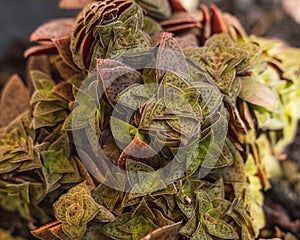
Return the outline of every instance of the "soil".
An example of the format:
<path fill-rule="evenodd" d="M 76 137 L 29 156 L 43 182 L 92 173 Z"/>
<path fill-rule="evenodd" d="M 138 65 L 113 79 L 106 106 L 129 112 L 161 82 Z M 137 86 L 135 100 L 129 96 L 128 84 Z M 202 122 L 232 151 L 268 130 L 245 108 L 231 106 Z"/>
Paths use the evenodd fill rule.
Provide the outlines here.
<path fill-rule="evenodd" d="M 25 60 L 23 57 L 24 50 L 30 45 L 28 41 L 30 33 L 40 24 L 51 18 L 75 16 L 75 12 L 58 10 L 58 1 L 22 0 L 24 1 L 14 0 L 0 0 L 1 9 L 0 20 L 0 88 L 12 73 L 18 73 L 21 77 L 25 77 Z M 280 0 L 202 0 L 201 3 L 210 4 L 215 4 L 223 10 L 231 13 L 240 19 L 247 32 L 262 36 L 279 38 L 284 40 L 293 46 L 300 47 L 300 26 L 289 16 L 284 11 Z M 290 231 L 300 240 L 300 199 L 291 198 L 292 192 L 282 193 L 283 190 L 288 191 L 288 187 L 286 182 L 281 182 L 272 182 L 274 188 L 265 194 L 266 198 L 265 210 L 268 220 L 268 224 L 264 234 L 270 237 L 280 236 L 279 226 L 282 231 Z M 16 214 L 0 209 L 0 228 L 7 229 L 15 235 L 21 236 L 27 239 L 34 239 L 29 233 L 30 226 Z M 297 165 L 300 171 L 300 127 L 295 140 L 286 150 L 289 159 Z"/>

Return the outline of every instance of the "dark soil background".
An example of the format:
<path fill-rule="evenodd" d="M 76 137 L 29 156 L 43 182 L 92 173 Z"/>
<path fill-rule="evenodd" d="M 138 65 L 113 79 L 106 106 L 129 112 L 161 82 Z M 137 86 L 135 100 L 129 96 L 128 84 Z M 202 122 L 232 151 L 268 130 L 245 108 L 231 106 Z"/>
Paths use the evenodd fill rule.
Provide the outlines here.
<path fill-rule="evenodd" d="M 50 19 L 61 17 L 70 17 L 75 16 L 76 11 L 58 10 L 58 0 L 0 0 L 0 88 L 12 73 L 18 73 L 21 77 L 25 78 L 25 60 L 23 57 L 23 53 L 26 48 L 31 45 L 28 40 L 31 32 L 42 23 Z M 283 0 L 201 0 L 201 3 L 209 4 L 216 4 L 222 11 L 226 11 L 238 17 L 249 34 L 253 33 L 260 36 L 280 38 L 284 40 L 293 46 L 300 47 L 300 26 L 285 10 L 282 4 Z M 266 194 L 266 210 L 268 221 L 268 229 L 273 233 L 278 234 L 278 228 L 275 226 L 280 226 L 282 230 L 293 232 L 300 240 L 300 220 L 300 203 L 300 199 L 291 199 L 288 192 L 283 193 L 281 188 L 275 188 Z M 17 214 L 6 212 L 0 209 L 0 228 L 8 229 L 15 235 L 23 236 L 26 239 L 33 239 L 29 234 L 28 228 L 33 226 L 26 226 L 26 223 L 19 218 Z M 286 151 L 290 159 L 300 168 L 300 131 L 299 129 L 294 142 Z M 300 14 L 300 0 L 284 0 L 298 2 Z"/>

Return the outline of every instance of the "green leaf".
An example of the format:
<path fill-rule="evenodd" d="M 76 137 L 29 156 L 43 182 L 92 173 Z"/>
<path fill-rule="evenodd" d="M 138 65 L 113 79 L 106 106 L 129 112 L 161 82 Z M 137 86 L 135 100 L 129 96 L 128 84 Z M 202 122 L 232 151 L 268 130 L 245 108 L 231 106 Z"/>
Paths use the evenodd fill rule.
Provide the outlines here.
<path fill-rule="evenodd" d="M 224 221 L 220 219 L 216 219 L 207 214 L 205 214 L 204 217 L 204 222 L 208 233 L 213 236 L 223 239 L 239 239 L 239 235 L 236 232 L 233 227 L 228 224 Z"/>
<path fill-rule="evenodd" d="M 118 202 L 122 196 L 122 193 L 105 185 L 106 184 L 100 184 L 93 192 L 92 194 L 93 198 L 98 204 L 103 206 L 107 208 L 108 210 L 113 211 L 115 208 Z"/>
<path fill-rule="evenodd" d="M 142 30 L 148 34 L 151 35 L 153 35 L 157 33 L 162 32 L 163 29 L 162 28 L 159 23 L 150 17 L 148 16 L 144 16 L 143 26 Z"/>
<path fill-rule="evenodd" d="M 104 226 L 102 230 L 108 236 L 112 238 L 126 240 L 132 240 L 132 234 L 127 232 L 121 231 L 119 228 L 119 227 L 127 222 L 131 219 L 131 214 L 133 213 L 127 212 L 118 217 L 113 221 L 105 225 Z"/>
<path fill-rule="evenodd" d="M 103 206 L 99 205 L 98 212 L 96 216 L 96 218 L 103 222 L 109 222 L 115 220 L 115 218 L 114 214 L 111 213 L 108 209 Z"/>
<path fill-rule="evenodd" d="M 87 227 L 86 224 L 81 225 L 79 226 L 75 226 L 64 223 L 62 225 L 63 232 L 64 231 L 71 239 L 78 240 L 82 238 L 85 232 Z"/>
<path fill-rule="evenodd" d="M 50 173 L 60 173 L 60 174 L 64 173 L 73 172 L 73 169 L 70 163 L 69 159 L 64 153 L 64 149 L 60 149 L 62 150 L 51 150 L 43 151 L 41 152 L 41 156 L 42 156 L 45 168 L 47 168 Z"/>
<path fill-rule="evenodd" d="M 224 167 L 226 168 L 216 170 L 214 174 L 218 177 L 222 177 L 225 183 L 226 182 L 232 183 L 237 182 L 244 182 L 246 178 L 245 173 L 245 169 L 244 161 L 241 155 L 238 151 L 234 151 L 233 154 L 234 163 L 230 166 Z"/>
<path fill-rule="evenodd" d="M 225 197 L 224 187 L 224 183 L 222 178 L 218 179 L 207 191 L 207 192 L 211 199 L 219 198 L 222 199 Z"/>
<path fill-rule="evenodd" d="M 71 225 L 78 227 L 80 224 L 85 213 L 85 211 L 82 206 L 81 207 L 79 203 L 74 203 L 67 207 L 66 212 L 66 222 Z M 85 223 L 84 221 L 83 223 Z"/>
<path fill-rule="evenodd" d="M 169 2 L 165 0 L 138 0 L 137 3 L 144 9 L 145 9 L 148 14 L 156 19 L 162 20 L 164 19 L 168 19 L 171 15 L 171 7 Z"/>
<path fill-rule="evenodd" d="M 51 78 L 51 77 L 44 73 L 40 71 L 31 71 L 30 74 L 31 74 L 31 78 L 33 82 L 34 86 L 36 90 L 46 90 L 51 91 L 52 89 L 55 85 L 54 81 Z"/>
<path fill-rule="evenodd" d="M 132 132 L 137 129 L 136 128 L 128 123 L 125 122 L 117 118 L 111 117 L 110 120 L 110 127 L 113 135 L 116 140 L 124 144 L 129 145 L 133 138 Z"/>
<path fill-rule="evenodd" d="M 144 236 L 158 227 L 150 220 L 141 215 L 140 216 L 134 217 L 124 224 L 122 224 L 119 228 L 121 231 L 128 232 L 132 234 L 132 239 L 135 240 L 139 240 Z"/>
<path fill-rule="evenodd" d="M 189 237 L 191 237 L 196 230 L 198 226 L 198 224 L 199 224 L 195 213 L 191 218 L 189 218 L 188 222 L 181 228 L 180 229 L 179 233 L 182 235 Z"/>
<path fill-rule="evenodd" d="M 1 162 L 0 165 L 0 174 L 8 173 L 13 171 L 18 168 L 21 164 L 22 163 L 12 163 L 9 161 L 4 161 L 6 162 Z"/>
<path fill-rule="evenodd" d="M 225 199 L 221 198 L 216 198 L 212 200 L 212 204 L 214 209 L 217 209 L 220 213 L 220 218 L 221 218 L 225 215 L 227 211 L 231 206 L 231 202 Z"/>
<path fill-rule="evenodd" d="M 193 240 L 199 240 L 197 239 L 206 240 L 211 240 L 213 239 L 205 230 L 201 223 L 199 223 L 196 230 L 195 231 L 192 235 L 190 239 Z"/>
<path fill-rule="evenodd" d="M 69 188 L 68 194 L 75 194 L 79 193 L 83 195 L 90 195 L 90 191 L 87 185 L 86 186 L 86 182 L 83 182 L 81 183 L 70 189 Z"/>
<path fill-rule="evenodd" d="M 84 214 L 81 220 L 81 223 L 86 223 L 92 220 L 98 212 L 99 211 L 99 207 L 98 205 L 90 195 L 84 195 L 82 196 L 83 200 L 83 204 Z"/>

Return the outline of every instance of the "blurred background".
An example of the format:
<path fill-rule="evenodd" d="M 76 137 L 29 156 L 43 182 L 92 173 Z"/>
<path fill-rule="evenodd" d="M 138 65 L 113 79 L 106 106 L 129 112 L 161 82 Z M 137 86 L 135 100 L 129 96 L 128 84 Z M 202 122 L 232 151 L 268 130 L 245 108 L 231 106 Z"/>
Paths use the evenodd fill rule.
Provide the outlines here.
<path fill-rule="evenodd" d="M 24 50 L 30 45 L 29 40 L 29 36 L 36 28 L 38 26 L 48 20 L 60 17 L 72 17 L 76 15 L 76 11 L 64 10 L 59 9 L 58 6 L 59 0 L 0 0 L 0 74 L 0 84 L 12 74 L 16 72 L 23 76 L 24 76 L 24 70 L 25 60 L 23 57 Z"/>

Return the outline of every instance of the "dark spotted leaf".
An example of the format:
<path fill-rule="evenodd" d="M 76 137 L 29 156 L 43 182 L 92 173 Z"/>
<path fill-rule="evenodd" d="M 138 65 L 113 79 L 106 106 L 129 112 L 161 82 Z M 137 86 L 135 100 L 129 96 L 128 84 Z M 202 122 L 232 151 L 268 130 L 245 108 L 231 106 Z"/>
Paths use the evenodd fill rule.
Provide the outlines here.
<path fill-rule="evenodd" d="M 5 86 L 2 93 L 1 97 L 0 106 L 0 126 L 4 127 L 5 126 L 7 125 L 12 121 L 20 114 L 24 112 L 30 108 L 29 93 L 22 81 L 18 75 L 13 75 L 8 81 Z"/>
<path fill-rule="evenodd" d="M 216 219 L 205 213 L 204 220 L 207 231 L 210 235 L 224 239 L 239 239 L 239 236 L 231 225 L 228 224 L 224 221 L 220 219 Z"/>
<path fill-rule="evenodd" d="M 66 235 L 67 234 L 71 239 L 81 239 L 86 230 L 87 227 L 86 224 L 81 225 L 77 226 L 72 225 L 63 223 L 62 225 L 62 229 Z"/>
<path fill-rule="evenodd" d="M 198 222 L 197 219 L 196 214 L 194 215 L 193 216 L 189 218 L 188 222 L 182 227 L 180 229 L 179 233 L 182 235 L 189 237 L 191 237 L 196 230 L 198 226 Z"/>
<path fill-rule="evenodd" d="M 131 214 L 133 213 L 127 212 L 118 217 L 113 221 L 107 224 L 103 227 L 103 231 L 107 236 L 118 239 L 128 239 L 128 240 L 132 239 L 132 234 L 128 232 L 122 231 L 119 228 L 119 227 L 127 222 L 131 219 Z"/>
<path fill-rule="evenodd" d="M 106 68 L 102 68 L 100 63 L 100 65 L 98 65 L 98 70 L 100 79 L 100 83 L 103 87 L 108 100 L 112 105 L 116 104 L 115 100 L 116 98 L 121 92 L 132 84 L 137 83 L 142 83 L 142 77 L 140 73 L 130 68 L 126 67 Z"/>
<path fill-rule="evenodd" d="M 180 73 L 188 73 L 187 65 L 185 59 L 185 57 L 181 48 L 177 41 L 172 35 L 171 33 L 167 33 L 165 32 L 162 36 L 157 55 L 156 68 L 156 76 L 157 82 L 161 81 L 165 73 L 169 70 Z"/>
<path fill-rule="evenodd" d="M 199 223 L 196 230 L 195 231 L 192 235 L 190 239 L 193 240 L 203 239 L 204 240 L 212 240 L 213 238 L 207 233 L 202 224 Z"/>

